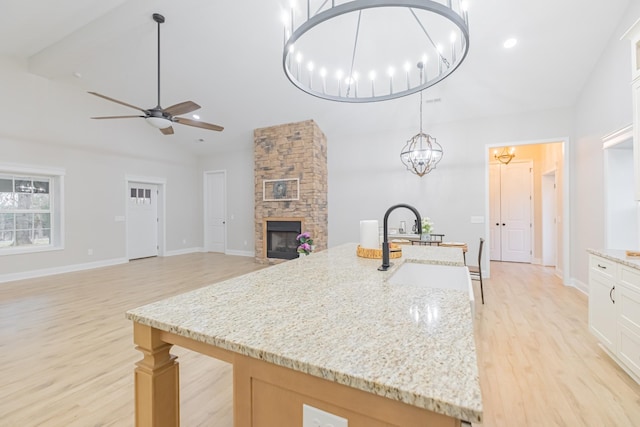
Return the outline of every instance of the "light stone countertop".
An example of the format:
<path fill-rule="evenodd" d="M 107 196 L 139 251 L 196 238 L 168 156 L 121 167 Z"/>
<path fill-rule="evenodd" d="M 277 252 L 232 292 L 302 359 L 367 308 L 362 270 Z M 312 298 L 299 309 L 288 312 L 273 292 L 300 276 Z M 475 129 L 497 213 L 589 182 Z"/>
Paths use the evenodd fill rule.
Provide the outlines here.
<path fill-rule="evenodd" d="M 413 262 L 464 266 L 461 249 L 430 246 L 404 246 L 402 258 L 390 260 L 395 265 L 385 272 L 377 271 L 382 260 L 361 258 L 356 255 L 357 244 L 346 244 L 189 292 L 128 311 L 126 315 L 130 320 L 352 387 L 471 422 L 482 422 L 482 403 L 471 311 L 467 292 L 418 286 L 387 284 L 386 280 L 404 262 Z"/>
<path fill-rule="evenodd" d="M 640 258 L 634 257 L 628 257 L 625 250 L 607 249 L 587 249 L 587 252 L 610 260 L 611 261 L 619 263 L 632 268 L 640 270 Z"/>

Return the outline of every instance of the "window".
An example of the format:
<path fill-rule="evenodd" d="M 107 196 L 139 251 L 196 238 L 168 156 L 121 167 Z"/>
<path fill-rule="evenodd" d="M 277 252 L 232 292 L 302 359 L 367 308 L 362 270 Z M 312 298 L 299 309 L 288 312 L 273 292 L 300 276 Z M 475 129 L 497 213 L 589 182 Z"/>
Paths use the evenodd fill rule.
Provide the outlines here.
<path fill-rule="evenodd" d="M 0 255 L 58 249 L 62 247 L 62 181 L 64 172 L 22 167 L 9 168 L 0 164 Z"/>

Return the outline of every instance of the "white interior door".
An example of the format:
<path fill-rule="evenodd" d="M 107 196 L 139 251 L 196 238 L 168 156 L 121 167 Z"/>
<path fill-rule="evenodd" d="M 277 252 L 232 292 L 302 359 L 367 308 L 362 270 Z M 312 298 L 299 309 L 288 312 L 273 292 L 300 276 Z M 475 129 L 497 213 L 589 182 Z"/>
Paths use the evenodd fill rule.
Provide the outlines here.
<path fill-rule="evenodd" d="M 212 252 L 225 252 L 226 242 L 226 186 L 225 171 L 218 172 L 205 172 L 205 246 L 207 251 Z"/>
<path fill-rule="evenodd" d="M 127 229 L 127 251 L 129 259 L 135 259 L 156 256 L 158 255 L 158 186 L 154 184 L 149 184 L 130 182 L 128 186 L 129 190 Z"/>
<path fill-rule="evenodd" d="M 556 211 L 556 192 L 555 171 L 542 176 L 542 264 L 546 266 L 556 266 L 557 262 L 556 253 L 557 240 Z"/>
<path fill-rule="evenodd" d="M 500 164 L 489 164 L 489 188 L 490 192 L 489 199 L 490 207 L 489 211 L 490 219 L 490 226 L 489 230 L 490 234 L 489 239 L 490 260 L 502 261 L 501 248 L 501 243 L 500 208 Z"/>
<path fill-rule="evenodd" d="M 531 166 L 530 162 L 518 163 L 513 162 L 507 165 L 501 165 L 500 183 L 501 201 L 500 211 L 501 245 L 502 261 L 523 262 L 531 262 L 531 201 Z"/>
<path fill-rule="evenodd" d="M 532 232 L 531 211 L 532 166 L 531 162 L 512 162 L 507 165 L 499 163 L 489 165 L 490 243 L 490 261 L 532 262 L 531 236 Z"/>

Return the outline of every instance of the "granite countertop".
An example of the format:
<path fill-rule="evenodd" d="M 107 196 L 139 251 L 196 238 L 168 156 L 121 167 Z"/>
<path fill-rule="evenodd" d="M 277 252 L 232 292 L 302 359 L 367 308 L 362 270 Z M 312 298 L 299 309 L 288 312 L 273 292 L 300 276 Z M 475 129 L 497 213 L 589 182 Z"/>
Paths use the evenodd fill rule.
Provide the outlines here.
<path fill-rule="evenodd" d="M 640 270 L 640 258 L 636 257 L 628 257 L 625 250 L 609 249 L 587 249 L 588 253 L 602 257 L 610 260 L 614 262 L 620 263 L 626 266 Z"/>
<path fill-rule="evenodd" d="M 128 311 L 126 315 L 130 320 L 362 390 L 471 422 L 482 422 L 482 404 L 471 311 L 468 292 L 407 285 L 390 285 L 385 281 L 404 262 L 413 262 L 464 266 L 461 249 L 430 246 L 404 246 L 402 258 L 391 260 L 395 265 L 385 272 L 378 271 L 381 260 L 361 258 L 356 255 L 357 244 L 345 244 Z"/>

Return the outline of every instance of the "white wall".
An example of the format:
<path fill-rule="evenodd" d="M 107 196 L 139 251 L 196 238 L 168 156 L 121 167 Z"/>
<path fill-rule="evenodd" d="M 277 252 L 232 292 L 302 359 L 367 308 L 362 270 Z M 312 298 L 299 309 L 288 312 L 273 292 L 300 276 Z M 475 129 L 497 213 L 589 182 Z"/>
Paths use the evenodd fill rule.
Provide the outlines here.
<path fill-rule="evenodd" d="M 170 253 L 174 251 L 197 250 L 202 247 L 202 180 L 195 156 L 186 153 L 154 130 L 141 123 L 133 126 L 111 122 L 112 126 L 90 120 L 87 105 L 91 97 L 77 88 L 55 83 L 27 73 L 21 64 L 4 60 L 0 62 L 0 96 L 5 102 L 0 103 L 0 162 L 60 168 L 66 169 L 65 184 L 65 250 L 0 256 L 0 281 L 20 277 L 28 272 L 39 271 L 60 271 L 85 265 L 98 265 L 124 261 L 126 256 L 125 222 L 115 222 L 115 216 L 125 216 L 125 175 L 161 178 L 166 180 L 166 250 Z M 93 249 L 93 255 L 88 256 L 88 249 Z"/>
<path fill-rule="evenodd" d="M 331 246 L 346 242 L 357 242 L 359 238 L 359 220 L 364 219 L 378 219 L 381 225 L 386 210 L 393 204 L 406 203 L 414 206 L 424 215 L 432 219 L 436 232 L 445 234 L 445 240 L 468 242 L 470 254 L 477 254 L 479 238 L 485 237 L 485 224 L 471 223 L 471 216 L 484 216 L 487 184 L 486 179 L 487 146 L 491 144 L 510 143 L 521 141 L 544 140 L 554 141 L 570 132 L 570 110 L 555 110 L 513 116 L 495 117 L 433 126 L 426 130 L 443 146 L 444 156 L 436 170 L 421 178 L 405 170 L 399 159 L 399 153 L 406 140 L 416 133 L 418 129 L 405 129 L 386 134 L 328 135 L 329 175 L 329 241 Z M 398 227 L 399 221 L 405 218 L 408 226 L 413 223 L 411 213 L 405 209 L 403 214 L 390 217 L 391 226 Z"/>
<path fill-rule="evenodd" d="M 576 105 L 574 117 L 573 148 L 571 162 L 573 166 L 572 172 L 571 237 L 571 270 L 574 278 L 585 285 L 588 281 L 588 265 L 587 248 L 604 248 L 604 182 L 602 137 L 632 123 L 631 70 L 631 43 L 627 40 L 620 40 L 621 36 L 640 16 L 640 2 L 630 2 L 629 6 L 598 63 L 591 75 Z"/>
<path fill-rule="evenodd" d="M 470 216 L 485 216 L 485 166 L 488 145 L 521 141 L 545 140 L 554 141 L 570 132 L 570 110 L 562 109 L 513 116 L 495 117 L 440 125 L 427 129 L 443 146 L 445 156 L 435 171 L 421 178 L 406 171 L 399 158 L 399 153 L 407 139 L 417 132 L 417 128 L 401 129 L 389 133 L 328 134 L 329 246 L 359 241 L 359 221 L 363 219 L 378 219 L 381 225 L 386 210 L 394 204 L 405 203 L 415 206 L 422 215 L 429 216 L 435 224 L 435 232 L 445 233 L 445 240 L 469 242 L 469 254 L 476 254 L 480 236 L 484 237 L 485 224 L 471 224 Z M 227 169 L 228 174 L 228 214 L 235 212 L 237 218 L 229 223 L 227 248 L 234 250 L 244 250 L 244 240 L 248 241 L 249 248 L 253 248 L 253 194 L 253 151 L 224 153 L 202 160 L 203 170 Z M 406 220 L 409 228 L 414 223 L 409 210 L 397 210 L 390 218 L 390 227 L 398 228 L 400 220 Z"/>

